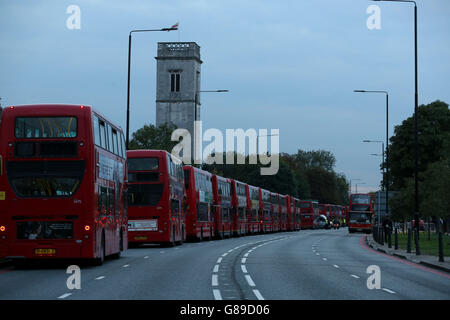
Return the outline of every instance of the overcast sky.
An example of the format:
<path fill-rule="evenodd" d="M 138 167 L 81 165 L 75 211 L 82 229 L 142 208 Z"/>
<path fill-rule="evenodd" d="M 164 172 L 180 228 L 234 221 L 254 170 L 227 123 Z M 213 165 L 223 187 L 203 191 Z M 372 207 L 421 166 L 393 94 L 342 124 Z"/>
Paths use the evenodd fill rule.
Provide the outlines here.
<path fill-rule="evenodd" d="M 131 98 L 131 133 L 146 123 L 155 123 L 156 55 L 157 41 L 194 41 L 201 47 L 202 69 L 201 90 L 229 89 L 229 93 L 206 93 L 202 95 L 202 112 L 203 128 L 217 128 L 225 132 L 226 128 L 280 129 L 280 151 L 294 154 L 298 150 L 330 150 L 337 158 L 336 171 L 344 173 L 348 179 L 362 179 L 357 191 L 373 191 L 379 187 L 381 156 L 371 156 L 381 152 L 381 144 L 361 143 L 362 139 L 385 140 L 385 99 L 383 95 L 353 93 L 354 89 L 389 90 L 389 135 L 393 134 L 394 127 L 414 113 L 414 71 L 413 4 L 376 2 L 364 0 L 279 1 L 267 0 L 103 0 L 79 1 L 0 0 L 0 94 L 2 106 L 41 103 L 67 103 L 91 105 L 124 129 L 126 125 L 126 101 L 128 34 L 130 30 L 169 27 L 179 21 L 179 31 L 133 34 Z M 427 104 L 438 99 L 450 103 L 450 0 L 418 0 L 419 104 Z M 368 30 L 366 23 L 370 15 L 365 10 L 375 3 L 381 10 L 381 30 Z M 70 5 L 78 5 L 81 11 L 80 29 L 68 29 L 66 23 L 71 14 L 65 12 Z"/>

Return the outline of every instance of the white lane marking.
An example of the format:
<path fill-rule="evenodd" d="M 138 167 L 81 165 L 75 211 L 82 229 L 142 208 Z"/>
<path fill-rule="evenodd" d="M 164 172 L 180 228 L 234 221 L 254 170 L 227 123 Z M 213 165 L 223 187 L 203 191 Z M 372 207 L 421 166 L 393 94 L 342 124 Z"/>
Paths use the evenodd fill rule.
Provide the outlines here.
<path fill-rule="evenodd" d="M 96 278 L 94 279 L 96 280 L 101 280 L 105 278 L 105 276 L 100 276 Z"/>
<path fill-rule="evenodd" d="M 145 256 L 144 259 L 148 259 L 149 257 L 150 256 Z"/>
<path fill-rule="evenodd" d="M 64 299 L 69 296 L 73 294 L 71 293 L 68 293 L 64 294 L 58 297 L 58 299 Z"/>
<path fill-rule="evenodd" d="M 245 277 L 248 283 L 252 288 L 253 286 L 254 288 L 255 284 L 250 276 L 251 275 L 245 275 Z"/>
<path fill-rule="evenodd" d="M 254 289 L 253 292 L 259 301 L 260 300 L 265 300 L 259 291 L 260 290 Z"/>
<path fill-rule="evenodd" d="M 212 275 L 212 286 L 218 286 L 218 276 L 216 275 Z"/>
<path fill-rule="evenodd" d="M 391 290 L 384 288 L 381 289 L 389 293 L 394 294 L 395 294 L 395 292 Z"/>
<path fill-rule="evenodd" d="M 351 277 L 353 277 L 357 279 L 361 278 L 360 277 L 356 275 L 353 275 L 352 273 Z"/>
<path fill-rule="evenodd" d="M 315 254 L 318 256 L 321 254 L 317 253 Z"/>
<path fill-rule="evenodd" d="M 327 261 L 327 258 L 321 258 L 325 261 Z"/>
<path fill-rule="evenodd" d="M 223 255 L 222 253 L 222 257 L 224 257 L 228 255 L 228 253 L 224 253 Z"/>
<path fill-rule="evenodd" d="M 230 253 L 235 249 L 231 249 L 226 252 Z"/>
<path fill-rule="evenodd" d="M 219 271 L 219 266 L 217 263 L 214 267 L 213 272 L 216 273 Z"/>
<path fill-rule="evenodd" d="M 222 297 L 220 291 L 216 289 L 213 289 L 213 293 L 215 300 L 222 300 Z"/>
<path fill-rule="evenodd" d="M 244 257 L 248 257 L 249 253 L 250 252 L 248 252 L 244 254 Z"/>
<path fill-rule="evenodd" d="M 245 264 L 247 259 L 248 258 L 242 258 L 241 261 L 242 264 Z"/>
<path fill-rule="evenodd" d="M 339 268 L 339 266 L 337 265 L 332 265 L 336 268 Z"/>
<path fill-rule="evenodd" d="M 243 273 L 248 273 L 245 265 L 241 265 L 241 269 Z"/>
<path fill-rule="evenodd" d="M 131 266 L 128 264 L 124 265 L 121 267 L 125 268 Z"/>
<path fill-rule="evenodd" d="M 216 263 L 219 264 L 221 263 L 222 259 L 222 257 L 219 257 Z"/>

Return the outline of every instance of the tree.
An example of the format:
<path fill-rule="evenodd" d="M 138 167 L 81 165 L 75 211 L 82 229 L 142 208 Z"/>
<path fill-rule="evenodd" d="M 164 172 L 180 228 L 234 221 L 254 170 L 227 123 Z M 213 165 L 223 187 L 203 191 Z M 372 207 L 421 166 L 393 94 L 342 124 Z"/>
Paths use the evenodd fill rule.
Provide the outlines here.
<path fill-rule="evenodd" d="M 419 172 L 424 172 L 427 168 L 429 164 L 449 157 L 450 151 L 450 114 L 449 105 L 444 102 L 438 100 L 427 105 L 421 105 L 418 109 L 418 131 L 419 157 Z M 414 176 L 415 162 L 414 117 L 410 117 L 403 121 L 401 125 L 395 127 L 394 135 L 390 139 L 389 155 L 390 185 L 390 190 L 399 190 L 405 187 L 407 179 Z"/>
<path fill-rule="evenodd" d="M 169 153 L 178 142 L 176 141 L 171 141 L 171 134 L 177 127 L 173 124 L 164 124 L 157 127 L 152 124 L 149 124 L 138 130 L 132 134 L 132 138 L 129 144 L 129 150 L 144 149 L 167 150 Z"/>
<path fill-rule="evenodd" d="M 421 188 L 421 207 L 420 205 L 421 212 L 424 216 L 437 217 L 446 217 L 450 215 L 450 159 L 446 159 L 430 164 L 428 168 L 423 175 L 423 182 Z"/>
<path fill-rule="evenodd" d="M 401 221 L 410 220 L 413 216 L 415 202 L 414 193 L 414 178 L 408 178 L 405 183 L 405 187 L 401 188 L 398 193 L 396 193 L 393 197 L 389 199 L 389 206 L 391 210 L 392 220 L 397 221 Z"/>

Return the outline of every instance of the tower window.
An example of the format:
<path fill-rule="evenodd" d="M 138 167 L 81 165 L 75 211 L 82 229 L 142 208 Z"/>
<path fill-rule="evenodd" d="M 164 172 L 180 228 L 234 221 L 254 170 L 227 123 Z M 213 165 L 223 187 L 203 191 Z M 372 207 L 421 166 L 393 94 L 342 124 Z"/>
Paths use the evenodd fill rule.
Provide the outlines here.
<path fill-rule="evenodd" d="M 171 92 L 179 92 L 180 90 L 180 73 L 171 73 Z"/>

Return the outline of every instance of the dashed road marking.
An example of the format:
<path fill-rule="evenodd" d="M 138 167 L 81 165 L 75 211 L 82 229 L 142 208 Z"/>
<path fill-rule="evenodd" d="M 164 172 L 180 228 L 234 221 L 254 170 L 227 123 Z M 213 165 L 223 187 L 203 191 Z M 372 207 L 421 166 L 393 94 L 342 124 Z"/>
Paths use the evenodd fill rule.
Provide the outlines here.
<path fill-rule="evenodd" d="M 212 286 L 218 286 L 218 276 L 216 275 L 212 275 Z"/>
<path fill-rule="evenodd" d="M 213 272 L 216 273 L 219 271 L 219 264 L 216 264 L 214 267 Z"/>
<path fill-rule="evenodd" d="M 73 294 L 71 293 L 66 293 L 58 297 L 58 299 L 64 299 Z"/>
<path fill-rule="evenodd" d="M 241 269 L 243 273 L 248 273 L 245 265 L 241 265 Z"/>
<path fill-rule="evenodd" d="M 241 261 L 242 264 L 245 264 L 247 259 L 248 258 L 242 258 Z"/>
<path fill-rule="evenodd" d="M 245 277 L 248 283 L 252 288 L 253 286 L 254 288 L 255 284 L 250 276 L 251 275 L 245 275 Z"/>
<path fill-rule="evenodd" d="M 351 277 L 358 279 L 361 278 L 359 276 L 355 275 L 352 274 Z"/>
<path fill-rule="evenodd" d="M 259 301 L 260 300 L 265 300 L 259 291 L 260 290 L 254 289 L 253 292 Z"/>
<path fill-rule="evenodd" d="M 213 293 L 215 300 L 222 300 L 222 296 L 221 295 L 220 290 L 216 289 L 213 289 Z"/>
<path fill-rule="evenodd" d="M 105 276 L 100 276 L 96 278 L 94 279 L 96 280 L 101 280 L 105 278 Z"/>
<path fill-rule="evenodd" d="M 339 266 L 334 264 L 333 266 L 336 268 L 339 268 Z"/>
<path fill-rule="evenodd" d="M 392 294 L 395 294 L 395 292 L 386 288 L 382 288 L 382 290 Z"/>

